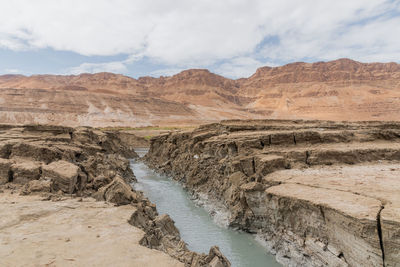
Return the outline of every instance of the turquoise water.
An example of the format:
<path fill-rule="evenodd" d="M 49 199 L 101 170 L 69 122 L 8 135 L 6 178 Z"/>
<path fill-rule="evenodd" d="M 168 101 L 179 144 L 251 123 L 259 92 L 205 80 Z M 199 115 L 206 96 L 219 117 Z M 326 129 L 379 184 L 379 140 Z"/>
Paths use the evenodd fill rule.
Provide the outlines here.
<path fill-rule="evenodd" d="M 267 253 L 265 248 L 254 239 L 254 236 L 218 225 L 204 208 L 200 207 L 193 202 L 190 197 L 180 184 L 173 180 L 158 174 L 151 170 L 144 163 L 132 161 L 131 166 L 138 181 L 134 186 L 137 190 L 141 190 L 151 201 L 157 205 L 157 209 L 160 214 L 168 213 L 174 221 L 181 234 L 182 239 L 188 244 L 188 248 L 194 251 L 199 252 L 208 253 L 211 246 L 217 245 L 225 256 L 231 261 L 232 265 L 237 267 L 280 266 L 271 254 Z M 147 151 L 143 150 L 137 152 L 142 155 Z"/>

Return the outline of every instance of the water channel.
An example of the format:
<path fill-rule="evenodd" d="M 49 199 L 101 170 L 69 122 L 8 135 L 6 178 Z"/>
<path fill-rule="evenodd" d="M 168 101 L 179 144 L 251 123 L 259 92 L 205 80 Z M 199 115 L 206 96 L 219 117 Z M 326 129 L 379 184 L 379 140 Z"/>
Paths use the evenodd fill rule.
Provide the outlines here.
<path fill-rule="evenodd" d="M 188 248 L 194 251 L 199 252 L 207 253 L 211 246 L 217 245 L 225 256 L 228 258 L 234 267 L 255 267 L 262 266 L 269 267 L 280 266 L 276 261 L 273 256 L 266 251 L 265 247 L 255 240 L 254 236 L 247 233 L 240 232 L 217 224 L 205 209 L 197 205 L 179 183 L 165 176 L 158 174 L 149 168 L 142 162 L 132 160 L 131 167 L 138 181 L 135 185 L 135 189 L 143 191 L 150 200 L 157 205 L 157 209 L 160 214 L 168 214 L 174 221 L 181 234 L 182 239 L 188 244 Z M 145 149 L 137 151 L 139 155 L 143 156 L 147 151 Z"/>

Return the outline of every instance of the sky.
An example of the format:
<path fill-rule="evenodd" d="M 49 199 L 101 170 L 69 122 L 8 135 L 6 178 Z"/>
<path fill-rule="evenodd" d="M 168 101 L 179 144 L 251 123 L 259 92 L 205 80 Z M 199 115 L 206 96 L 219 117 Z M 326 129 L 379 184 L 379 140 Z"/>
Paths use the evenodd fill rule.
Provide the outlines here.
<path fill-rule="evenodd" d="M 142 76 L 168 76 L 190 68 L 206 68 L 215 73 L 232 78 L 249 77 L 261 66 L 277 66 L 299 61 L 312 62 L 349 58 L 363 62 L 400 62 L 400 0 L 206 0 L 20 0 L 0 0 L 0 74 L 71 74 L 105 72 L 119 73 L 136 78 Z"/>

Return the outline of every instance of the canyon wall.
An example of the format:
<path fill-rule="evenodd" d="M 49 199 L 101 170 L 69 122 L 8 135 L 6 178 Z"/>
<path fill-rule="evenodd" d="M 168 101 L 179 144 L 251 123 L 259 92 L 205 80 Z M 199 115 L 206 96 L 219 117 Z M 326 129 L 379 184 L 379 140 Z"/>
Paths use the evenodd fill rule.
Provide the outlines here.
<path fill-rule="evenodd" d="M 244 121 L 232 120 L 202 126 L 192 131 L 165 134 L 151 139 L 151 148 L 145 159 L 149 165 L 183 183 L 186 188 L 196 196 L 224 206 L 230 214 L 229 226 L 260 235 L 281 263 L 292 266 L 397 266 L 400 261 L 399 217 L 400 137 L 400 122 L 352 122 L 266 120 Z"/>

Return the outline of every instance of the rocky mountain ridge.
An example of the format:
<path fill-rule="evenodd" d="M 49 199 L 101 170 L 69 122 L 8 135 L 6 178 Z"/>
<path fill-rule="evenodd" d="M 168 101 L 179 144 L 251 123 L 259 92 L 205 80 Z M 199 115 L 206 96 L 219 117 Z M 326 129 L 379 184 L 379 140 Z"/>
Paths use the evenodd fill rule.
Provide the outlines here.
<path fill-rule="evenodd" d="M 370 120 L 398 120 L 400 116 L 400 65 L 396 63 L 361 63 L 346 58 L 328 62 L 306 63 L 299 62 L 277 67 L 261 67 L 252 76 L 235 80 L 229 79 L 202 69 L 192 69 L 183 71 L 170 77 L 143 77 L 136 79 L 113 73 L 82 74 L 65 76 L 61 75 L 35 75 L 27 77 L 22 75 L 0 75 L 0 122 L 39 123 L 98 126 L 110 126 L 127 125 L 132 126 L 170 124 L 195 124 L 218 121 L 222 119 L 256 119 L 263 118 L 286 119 Z"/>

